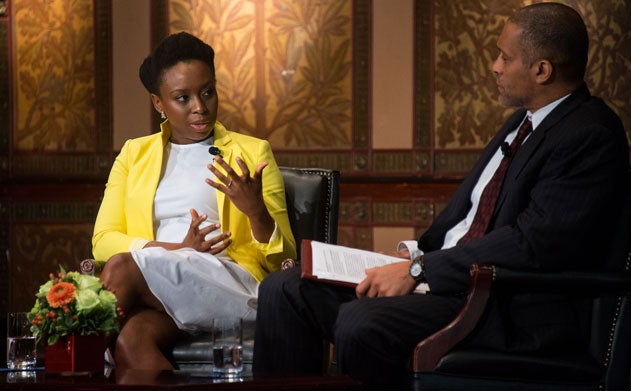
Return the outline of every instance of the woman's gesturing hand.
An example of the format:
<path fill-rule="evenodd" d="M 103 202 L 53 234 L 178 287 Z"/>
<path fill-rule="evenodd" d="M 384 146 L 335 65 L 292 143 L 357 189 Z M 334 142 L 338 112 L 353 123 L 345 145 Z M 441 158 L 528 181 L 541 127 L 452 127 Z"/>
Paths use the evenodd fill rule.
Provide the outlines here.
<path fill-rule="evenodd" d="M 225 194 L 235 206 L 249 218 L 254 238 L 261 243 L 268 241 L 274 231 L 275 223 L 268 210 L 264 202 L 262 184 L 262 173 L 269 163 L 265 162 L 259 163 L 252 175 L 244 161 L 238 156 L 235 160 L 241 172 L 239 175 L 221 156 L 214 156 L 214 163 L 223 169 L 221 170 L 213 164 L 209 164 L 208 168 L 215 176 L 215 180 L 206 179 L 206 183 Z"/>
<path fill-rule="evenodd" d="M 259 163 L 254 173 L 250 176 L 250 171 L 247 166 L 240 157 L 235 158 L 242 174 L 239 174 L 231 167 L 219 156 L 215 156 L 214 160 L 224 171 L 220 170 L 213 164 L 208 165 L 209 170 L 215 175 L 215 181 L 206 178 L 207 183 L 218 190 L 223 192 L 232 202 L 235 206 L 245 214 L 249 216 L 255 216 L 261 213 L 265 208 L 262 190 L 262 171 L 269 164 L 266 162 Z"/>
<path fill-rule="evenodd" d="M 190 209 L 191 219 L 191 223 L 188 231 L 182 243 L 182 247 L 189 247 L 201 252 L 207 252 L 214 255 L 219 253 L 229 246 L 231 242 L 229 238 L 231 234 L 230 232 L 222 233 L 207 240 L 205 238 L 209 233 L 220 228 L 220 224 L 216 223 L 200 229 L 200 225 L 207 219 L 207 215 L 203 214 L 200 216 L 195 209 Z"/>

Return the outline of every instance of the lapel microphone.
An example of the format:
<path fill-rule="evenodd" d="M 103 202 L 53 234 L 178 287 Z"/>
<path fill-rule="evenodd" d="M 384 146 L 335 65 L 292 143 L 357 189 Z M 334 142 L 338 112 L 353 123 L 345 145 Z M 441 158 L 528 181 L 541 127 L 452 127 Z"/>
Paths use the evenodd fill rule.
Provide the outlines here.
<path fill-rule="evenodd" d="M 218 156 L 223 158 L 223 157 L 219 148 L 213 145 L 212 144 L 209 148 L 209 153 L 214 156 Z"/>
<path fill-rule="evenodd" d="M 502 155 L 505 157 L 509 157 L 511 156 L 511 152 L 509 143 L 505 141 L 501 144 L 501 146 L 500 147 Z"/>

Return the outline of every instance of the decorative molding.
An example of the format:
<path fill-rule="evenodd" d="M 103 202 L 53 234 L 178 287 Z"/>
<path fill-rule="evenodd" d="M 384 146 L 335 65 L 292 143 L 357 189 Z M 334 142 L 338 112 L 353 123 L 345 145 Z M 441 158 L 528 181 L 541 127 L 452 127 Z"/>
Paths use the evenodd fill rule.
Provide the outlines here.
<path fill-rule="evenodd" d="M 341 225 L 345 223 L 370 223 L 372 219 L 370 203 L 370 198 L 363 199 L 341 200 L 339 207 L 339 213 L 338 220 Z"/>
<path fill-rule="evenodd" d="M 414 166 L 415 158 L 414 150 L 387 151 L 375 150 L 372 154 L 373 163 L 372 166 L 372 171 L 376 173 L 391 174 L 405 174 L 415 176 L 413 175 L 419 174 Z"/>
<path fill-rule="evenodd" d="M 477 161 L 479 157 L 479 151 L 475 150 L 476 151 L 436 151 L 434 154 L 435 158 L 434 167 L 434 177 L 464 177 L 470 170 Z"/>
<path fill-rule="evenodd" d="M 356 227 L 340 226 L 338 230 L 338 244 L 350 247 L 361 249 L 372 249 L 373 241 L 372 228 L 368 227 Z"/>
<path fill-rule="evenodd" d="M 50 152 L 37 154 L 29 153 L 15 154 L 12 159 L 11 166 L 12 175 L 18 177 L 28 177 L 33 179 L 42 178 L 90 178 L 94 176 L 101 178 L 106 178 L 112 165 L 112 153 L 92 154 L 88 155 L 84 154 L 55 154 Z"/>
<path fill-rule="evenodd" d="M 341 170 L 350 170 L 353 165 L 353 156 L 348 153 L 337 152 L 329 153 L 310 153 L 312 154 L 301 152 L 286 152 L 280 153 L 274 150 L 274 154 L 278 164 L 283 166 L 298 167 L 314 167 L 327 168 Z"/>
<path fill-rule="evenodd" d="M 371 163 L 371 156 L 370 151 L 355 151 L 352 153 L 353 159 L 353 165 L 352 169 L 356 171 L 361 172 L 367 173 L 370 171 Z"/>
<path fill-rule="evenodd" d="M 409 225 L 413 220 L 413 203 L 402 201 L 400 202 L 374 202 L 372 205 L 373 212 L 372 213 L 374 225 Z"/>
<path fill-rule="evenodd" d="M 376 226 L 403 227 L 413 227 L 417 238 L 430 225 L 437 213 L 443 209 L 458 185 L 457 182 L 432 183 L 426 182 L 409 183 L 397 181 L 393 183 L 385 182 L 361 182 L 342 183 L 341 188 L 339 214 L 338 243 L 352 247 L 373 250 L 372 228 Z M 357 229 L 360 233 L 354 233 Z"/>
<path fill-rule="evenodd" d="M 82 222 L 93 224 L 98 212 L 99 202 L 82 201 L 60 202 L 51 202 L 41 201 L 43 202 L 12 203 L 9 209 L 9 218 L 13 221 L 40 221 L 69 222 L 73 223 Z M 90 241 L 91 236 L 87 239 Z"/>
<path fill-rule="evenodd" d="M 431 170 L 430 162 L 432 158 L 432 154 L 428 151 L 422 150 L 418 150 L 415 155 L 415 172 L 419 175 L 427 175 L 427 176 L 431 174 Z"/>
<path fill-rule="evenodd" d="M 432 222 L 435 216 L 436 203 L 428 201 L 418 202 L 414 203 L 414 211 L 413 222 L 415 227 L 428 227 Z"/>
<path fill-rule="evenodd" d="M 345 199 L 340 204 L 339 220 L 341 225 L 353 225 L 367 223 L 371 225 L 388 225 L 405 226 L 426 227 L 430 225 L 433 220 L 437 206 L 445 204 L 438 203 L 431 199 L 422 199 L 383 201 L 372 201 L 368 196 L 364 199 Z"/>

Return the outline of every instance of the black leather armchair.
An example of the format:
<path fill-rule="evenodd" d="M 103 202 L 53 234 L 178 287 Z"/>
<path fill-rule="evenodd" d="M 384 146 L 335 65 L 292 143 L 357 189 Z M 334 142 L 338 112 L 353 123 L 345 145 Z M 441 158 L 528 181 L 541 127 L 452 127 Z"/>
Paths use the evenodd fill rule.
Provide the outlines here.
<path fill-rule="evenodd" d="M 288 214 L 293 233 L 297 244 L 298 259 L 294 260 L 288 259 L 283 264 L 282 268 L 293 267 L 300 258 L 300 244 L 303 239 L 311 239 L 329 243 L 336 243 L 337 239 L 338 212 L 339 206 L 339 183 L 340 173 L 336 170 L 316 168 L 304 168 L 280 167 L 285 186 Z M 205 371 L 210 368 L 212 361 L 212 344 L 210 335 L 203 334 L 194 337 L 177 345 L 173 350 L 173 358 L 180 369 Z M 244 324 L 243 347 L 244 361 L 246 365 L 251 364 L 254 332 L 254 322 Z"/>
<path fill-rule="evenodd" d="M 414 351 L 412 363 L 414 374 L 412 389 L 419 390 L 476 389 L 531 390 L 628 390 L 631 358 L 631 195 L 627 200 L 626 209 L 621 215 L 617 233 L 601 263 L 610 272 L 585 272 L 539 273 L 510 270 L 498 267 L 473 265 L 471 269 L 471 285 L 465 305 L 459 314 L 450 324 L 424 340 L 419 342 Z M 584 346 L 571 346 L 556 350 L 527 354 L 501 352 L 467 347 L 466 337 L 476 326 L 484 311 L 491 292 L 498 295 L 514 291 L 562 293 L 584 298 L 591 306 L 589 339 Z"/>
<path fill-rule="evenodd" d="M 299 260 L 302 239 L 308 239 L 335 244 L 337 240 L 339 197 L 339 184 L 340 176 L 339 171 L 329 169 L 280 167 L 285 186 L 287 208 L 290 222 L 296 242 Z"/>

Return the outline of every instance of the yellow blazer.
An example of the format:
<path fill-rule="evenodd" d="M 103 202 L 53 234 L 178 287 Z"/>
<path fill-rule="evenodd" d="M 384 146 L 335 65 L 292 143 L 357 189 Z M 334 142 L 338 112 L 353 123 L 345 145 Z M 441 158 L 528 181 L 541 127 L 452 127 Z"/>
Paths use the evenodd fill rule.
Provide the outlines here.
<path fill-rule="evenodd" d="M 166 121 L 161 124 L 161 132 L 127 141 L 113 164 L 95 224 L 92 242 L 94 259 L 98 261 L 105 261 L 115 254 L 130 251 L 131 242 L 139 239 L 154 240 L 153 213 L 153 203 L 162 168 L 163 151 L 171 133 L 170 124 Z M 283 180 L 268 141 L 229 131 L 217 121 L 214 130 L 214 143 L 220 150 L 225 161 L 239 173 L 235 158 L 240 156 L 252 173 L 260 162 L 266 161 L 269 165 L 264 169 L 262 179 L 264 200 L 268 210 L 277 225 L 279 235 L 273 235 L 269 243 L 258 243 L 252 238 L 250 220 L 225 197 L 224 193 L 217 191 L 218 209 L 222 231 L 231 231 L 233 241 L 227 249 L 228 255 L 260 282 L 267 273 L 278 270 L 283 259 L 296 257 L 296 246 L 287 214 Z"/>

